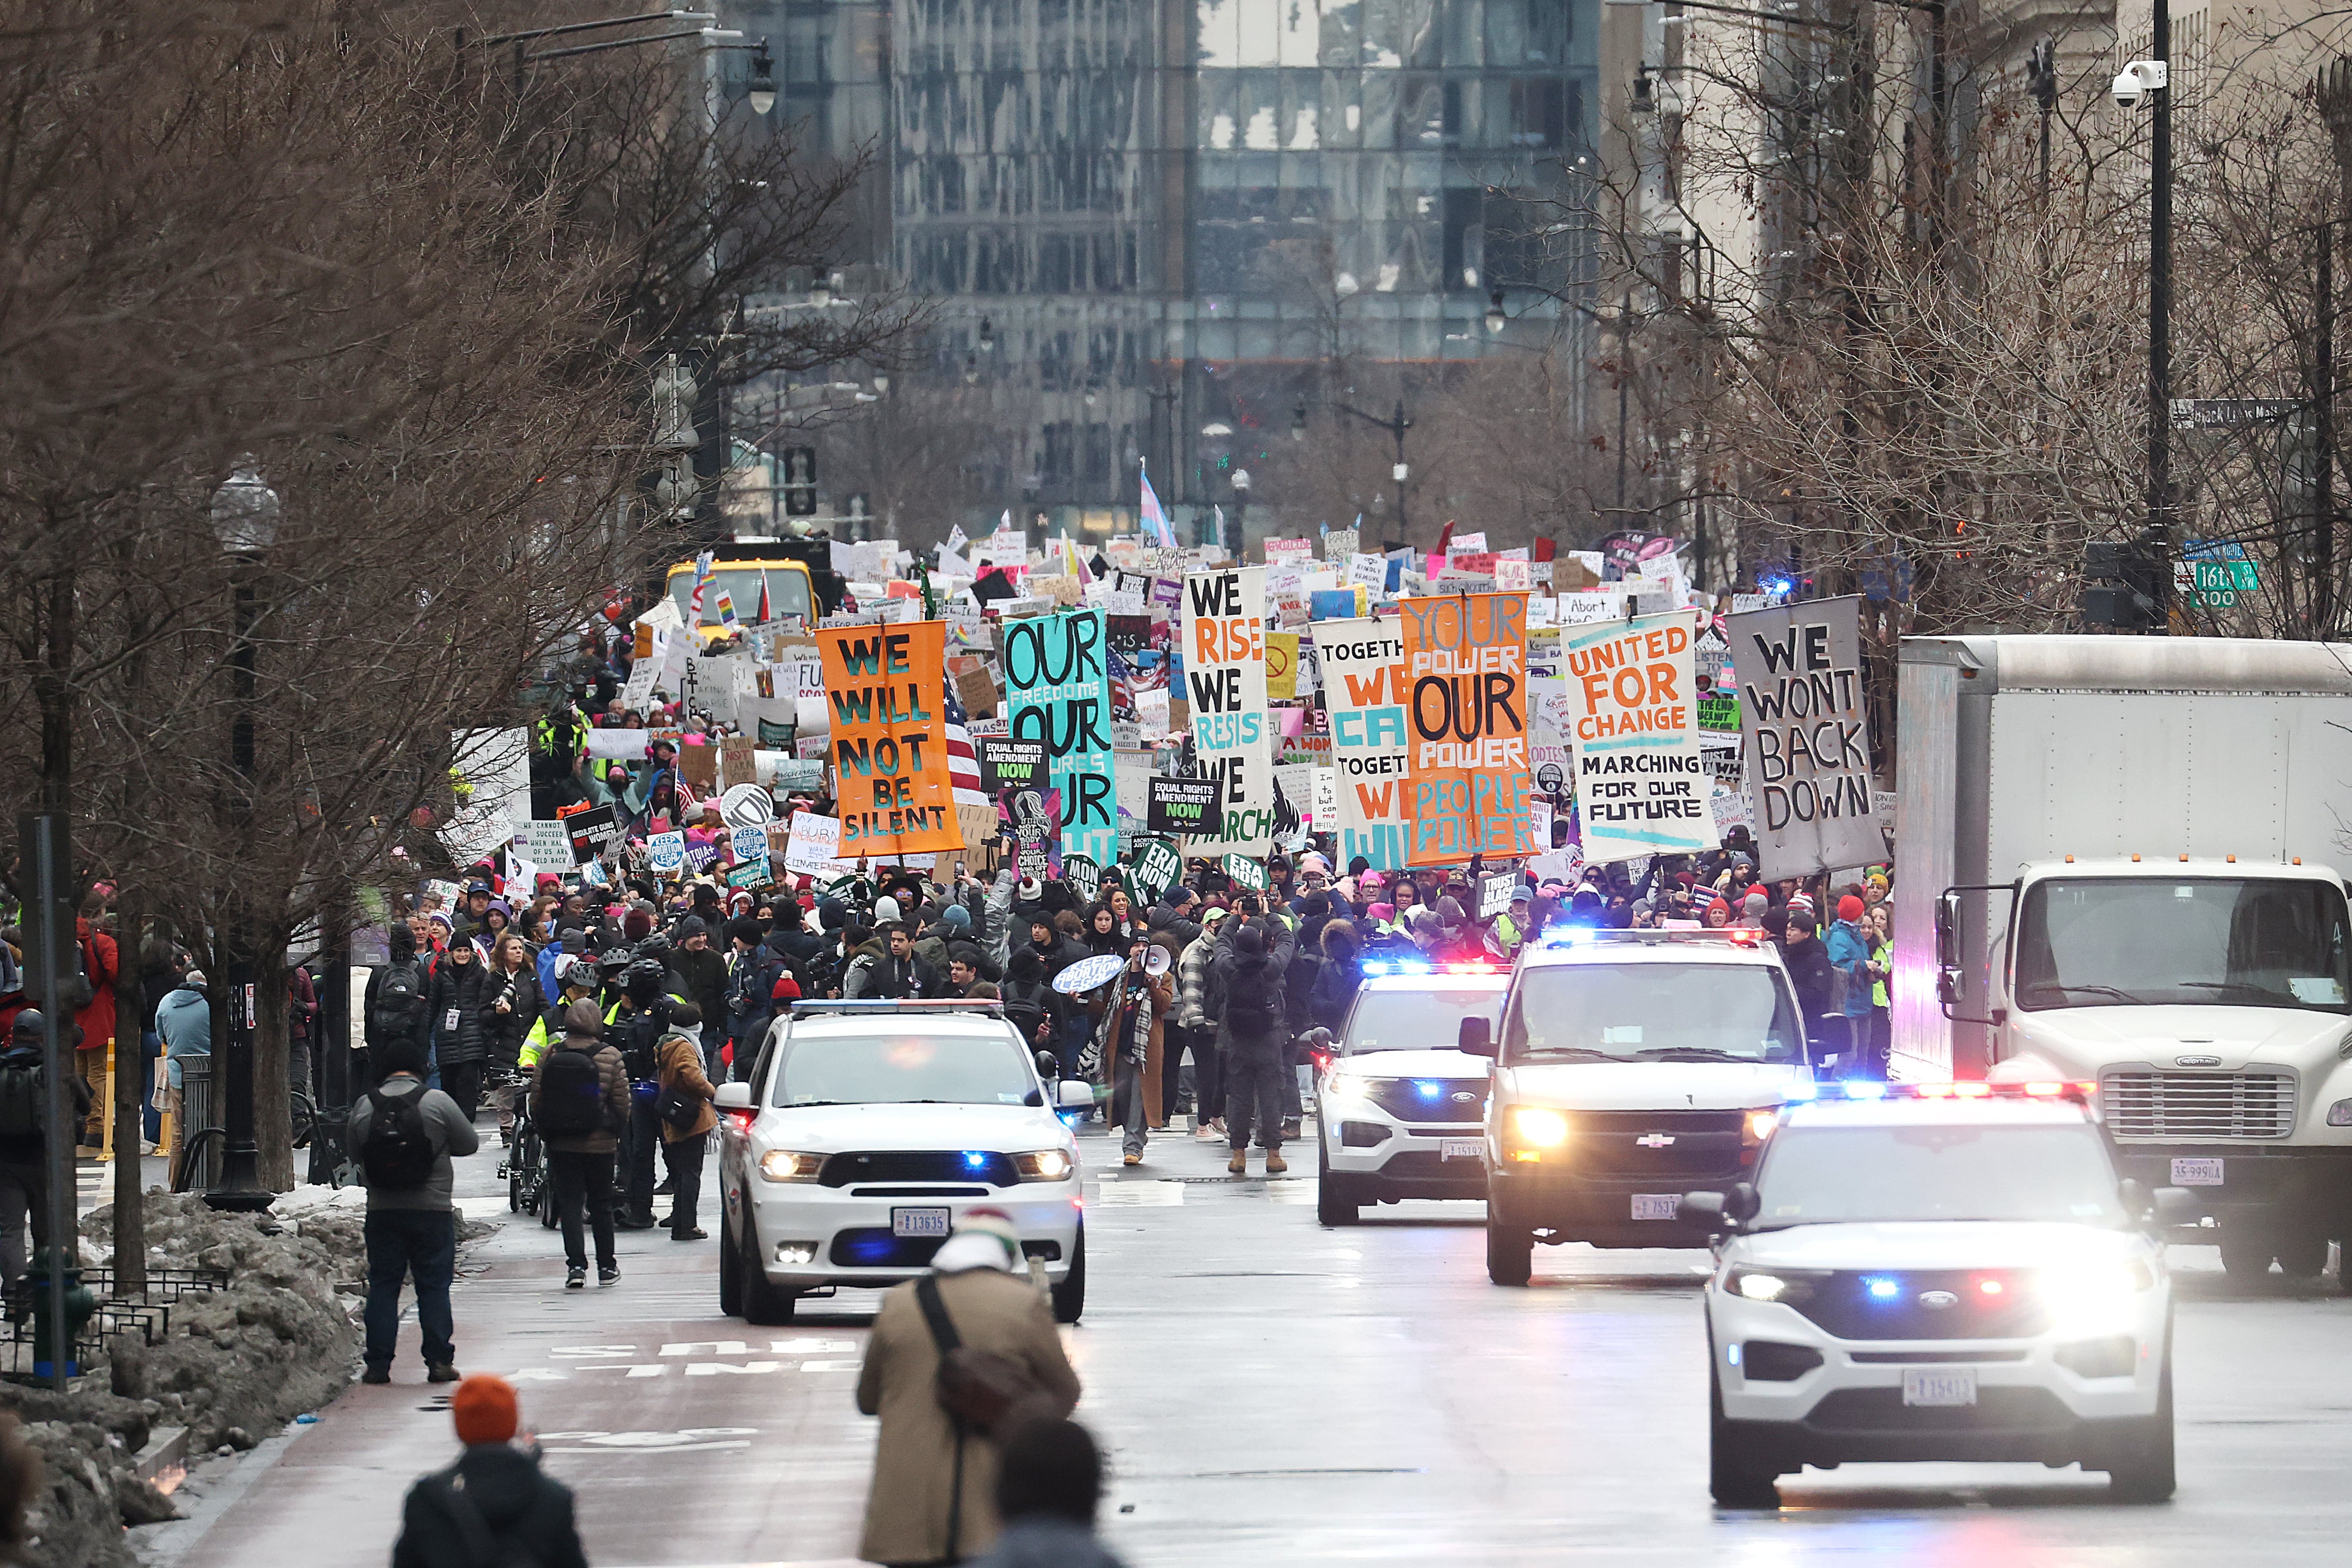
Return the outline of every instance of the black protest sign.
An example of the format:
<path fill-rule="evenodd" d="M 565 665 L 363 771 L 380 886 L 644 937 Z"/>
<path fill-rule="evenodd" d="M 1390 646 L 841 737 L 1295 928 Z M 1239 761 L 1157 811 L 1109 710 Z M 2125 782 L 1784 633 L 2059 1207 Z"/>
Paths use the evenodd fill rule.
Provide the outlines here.
<path fill-rule="evenodd" d="M 1491 919 L 1508 912 L 1515 890 L 1523 883 L 1517 871 L 1507 870 L 1481 874 L 1477 889 L 1478 907 L 1477 919 Z"/>
<path fill-rule="evenodd" d="M 1877 823 L 1858 633 L 1859 597 L 1804 602 L 1729 617 L 1733 663 L 1739 679 L 1742 770 L 1753 813 L 1760 874 L 1766 880 L 1864 864 L 1885 854 L 1885 841 Z"/>
<path fill-rule="evenodd" d="M 1082 900 L 1091 902 L 1099 895 L 1102 870 L 1091 858 L 1077 854 L 1063 857 L 1062 867 L 1063 877 Z"/>
<path fill-rule="evenodd" d="M 1214 778 L 1173 778 L 1154 776 L 1148 781 L 1147 830 L 1186 837 L 1213 836 L 1221 830 L 1223 782 Z"/>
<path fill-rule="evenodd" d="M 1047 748 L 1045 742 L 982 738 L 981 744 L 984 788 L 992 793 L 1006 789 L 1044 788 L 1046 777 Z"/>
<path fill-rule="evenodd" d="M 621 830 L 613 807 L 607 804 L 572 814 L 562 819 L 571 844 L 575 865 L 599 859 L 609 847 L 620 840 Z"/>
<path fill-rule="evenodd" d="M 1173 846 L 1160 840 L 1150 840 L 1139 846 L 1132 864 L 1131 876 L 1137 890 L 1144 899 L 1155 900 L 1178 880 L 1181 871 L 1181 856 Z"/>

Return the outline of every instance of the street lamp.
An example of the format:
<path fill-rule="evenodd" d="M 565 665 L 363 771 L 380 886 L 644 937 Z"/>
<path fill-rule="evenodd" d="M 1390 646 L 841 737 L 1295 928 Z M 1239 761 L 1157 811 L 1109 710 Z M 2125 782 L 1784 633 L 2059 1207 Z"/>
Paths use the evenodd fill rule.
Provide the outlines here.
<path fill-rule="evenodd" d="M 995 343 L 995 338 L 991 319 L 983 315 L 978 332 L 977 344 L 979 351 L 982 353 L 992 353 Z"/>
<path fill-rule="evenodd" d="M 2112 83 L 2111 94 L 2119 107 L 2129 110 L 2147 98 L 2151 107 L 2149 295 L 2147 458 L 2145 543 L 2160 551 L 2168 550 L 2171 512 L 2168 440 L 2169 408 L 2169 331 L 2171 222 L 2171 123 L 2168 71 L 2170 25 L 2168 0 L 2152 0 L 2150 58 L 2131 61 Z M 2159 570 L 2154 579 L 2158 623 L 2168 630 L 2171 591 L 2171 573 Z"/>
<path fill-rule="evenodd" d="M 754 52 L 747 97 L 750 107 L 756 115 L 765 116 L 773 109 L 777 97 L 773 63 L 768 40 L 762 37 Z"/>
<path fill-rule="evenodd" d="M 1490 334 L 1499 335 L 1505 329 L 1507 322 L 1503 290 L 1497 287 L 1490 292 L 1488 306 L 1484 317 L 1484 324 Z"/>
<path fill-rule="evenodd" d="M 231 475 L 215 492 L 210 509 L 213 529 L 229 565 L 233 586 L 234 632 L 230 655 L 233 702 L 230 761 L 242 786 L 235 806 L 237 843 L 249 839 L 256 767 L 256 657 L 252 636 L 256 612 L 255 579 L 275 540 L 282 508 L 278 495 L 258 474 L 253 457 L 237 458 Z M 255 935 L 242 885 L 232 889 L 223 940 L 226 963 L 226 1144 L 219 1182 L 205 1194 L 207 1205 L 221 1212 L 257 1212 L 268 1207 L 273 1195 L 259 1183 L 254 1122 Z"/>
<path fill-rule="evenodd" d="M 1245 550 L 1245 512 L 1251 487 L 1251 477 L 1246 469 L 1237 467 L 1232 472 L 1231 483 L 1234 497 L 1234 510 L 1228 528 L 1225 547 L 1228 557 L 1236 563 L 1243 559 Z"/>

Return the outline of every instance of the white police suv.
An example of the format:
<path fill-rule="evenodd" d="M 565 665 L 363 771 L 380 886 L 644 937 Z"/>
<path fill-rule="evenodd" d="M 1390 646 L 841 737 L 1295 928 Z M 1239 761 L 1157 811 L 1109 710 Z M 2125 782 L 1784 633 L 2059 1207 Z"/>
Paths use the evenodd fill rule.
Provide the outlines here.
<path fill-rule="evenodd" d="M 1483 1199 L 1486 1193 L 1482 1132 L 1488 1090 L 1488 1063 L 1457 1048 L 1460 1022 L 1471 1015 L 1493 1021 L 1507 978 L 1500 963 L 1433 963 L 1406 959 L 1370 961 L 1319 1086 L 1318 1218 L 1325 1226 L 1357 1223 L 1362 1205 L 1410 1198 Z"/>
<path fill-rule="evenodd" d="M 2158 1228 L 2187 1209 L 2190 1194 L 2120 1179 L 2086 1084 L 1822 1085 L 1813 1102 L 1791 1104 L 1766 1142 L 1753 1184 L 1685 1196 L 1684 1218 L 1719 1232 L 1705 1309 L 1711 1360 L 1711 1491 L 1726 1507 L 1774 1507 L 1779 1475 L 1855 1460 L 2034 1461 L 2108 1471 L 2113 1492 L 2128 1500 L 2163 1500 L 2174 1490 L 2170 1289 Z"/>
<path fill-rule="evenodd" d="M 1811 1084 L 1805 1035 L 1792 986 L 1774 947 L 1757 931 L 1594 931 L 1569 928 L 1521 950 L 1496 1029 L 1485 1016 L 1465 1016 L 1459 1026 L 1463 1049 L 1494 1060 L 1484 1135 L 1488 1182 L 1487 1268 L 1496 1285 L 1529 1284 L 1534 1244 L 1580 1241 L 1609 1248 L 1704 1246 L 1707 1233 L 1677 1219 L 1682 1194 L 1745 1179 L 1787 1093 Z"/>
<path fill-rule="evenodd" d="M 789 1321 L 799 1296 L 845 1287 L 879 1289 L 922 1275 L 963 1210 L 986 1205 L 1009 1213 L 1021 1230 L 1024 1251 L 1048 1277 L 1057 1321 L 1076 1322 L 1085 1300 L 1085 1247 L 1077 1142 L 1057 1109 L 1093 1106 L 1087 1084 L 1041 1076 L 1053 1058 L 1033 1054 L 993 1001 L 800 1001 L 772 1026 L 747 1080 L 719 1087 L 720 1309 L 759 1325 Z"/>

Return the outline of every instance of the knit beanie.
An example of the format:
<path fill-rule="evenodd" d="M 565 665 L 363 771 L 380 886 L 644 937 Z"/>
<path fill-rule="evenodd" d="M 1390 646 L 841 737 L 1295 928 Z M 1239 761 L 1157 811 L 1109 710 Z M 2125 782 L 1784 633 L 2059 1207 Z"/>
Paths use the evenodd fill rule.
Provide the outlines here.
<path fill-rule="evenodd" d="M 478 1373 L 464 1377 L 449 1399 L 457 1437 L 467 1446 L 505 1444 L 513 1438 L 519 1427 L 519 1408 L 516 1392 L 507 1381 L 495 1375 Z"/>
<path fill-rule="evenodd" d="M 1853 922 L 1858 921 L 1865 912 L 1863 899 L 1849 894 L 1841 899 L 1837 906 L 1837 917 L 1841 921 Z"/>

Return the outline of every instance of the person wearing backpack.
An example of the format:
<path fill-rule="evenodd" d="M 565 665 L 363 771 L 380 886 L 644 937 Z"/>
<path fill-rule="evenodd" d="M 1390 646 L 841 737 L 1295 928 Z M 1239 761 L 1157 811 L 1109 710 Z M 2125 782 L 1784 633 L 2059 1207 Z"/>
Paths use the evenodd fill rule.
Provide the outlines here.
<path fill-rule="evenodd" d="M 383 1074 L 379 1052 L 404 1044 L 413 1044 L 421 1051 L 428 1047 L 426 975 L 415 954 L 415 936 L 407 921 L 393 922 L 387 930 L 388 962 L 371 973 L 362 999 L 365 1036 L 373 1072 Z"/>
<path fill-rule="evenodd" d="M 1230 949 L 1211 964 L 1209 1012 L 1216 1016 L 1226 1096 L 1225 1107 L 1230 1173 L 1245 1174 L 1254 1114 L 1265 1153 L 1265 1173 L 1276 1175 L 1288 1169 L 1279 1152 L 1284 1134 L 1287 1033 L 1284 953 L 1269 954 L 1266 931 L 1258 919 L 1249 919 L 1239 924 Z"/>
<path fill-rule="evenodd" d="M 35 1249 L 48 1246 L 50 1225 L 46 1137 L 47 1077 L 44 1063 L 45 1016 L 27 1007 L 16 1015 L 0 1057 L 0 1281 L 12 1285 L 24 1275 L 27 1263 L 26 1238 L 27 1213 Z M 89 1083 L 77 1073 L 68 1079 L 75 1127 L 88 1115 L 93 1098 Z M 79 1044 L 79 1028 L 68 1022 L 63 1027 L 62 1045 L 69 1052 Z"/>
<path fill-rule="evenodd" d="M 932 1275 L 891 1288 L 873 1321 L 855 1397 L 859 1412 L 881 1418 L 859 1557 L 886 1565 L 959 1563 L 992 1546 L 1003 1527 L 995 1503 L 998 1444 L 1014 1422 L 981 1431 L 972 1413 L 990 1402 L 1066 1418 L 1082 1391 L 1055 1328 L 1048 1299 L 1022 1274 L 1020 1231 L 1004 1210 L 983 1205 L 966 1210 L 932 1259 Z"/>
<path fill-rule="evenodd" d="M 498 1376 L 477 1374 L 462 1380 L 449 1399 L 453 1422 L 465 1451 L 455 1464 L 423 1477 L 412 1487 L 404 1504 L 402 1529 L 393 1551 L 393 1568 L 442 1568 L 528 1564 L 531 1568 L 588 1568 L 579 1537 L 571 1490 L 541 1471 L 535 1443 L 518 1447 L 519 1403 L 513 1385 Z"/>
<path fill-rule="evenodd" d="M 748 1062 L 762 1042 L 775 1014 L 774 991 L 777 981 L 789 971 L 786 954 L 771 939 L 765 940 L 756 921 L 739 918 L 729 926 L 730 942 L 735 951 L 726 994 L 726 1016 L 705 1029 L 707 1077 L 720 1077 L 721 1041 L 731 1044 L 733 1060 Z"/>
<path fill-rule="evenodd" d="M 604 1040 L 604 1020 L 594 1001 L 577 1000 L 565 1008 L 562 1037 L 533 1064 L 530 1109 L 547 1149 L 557 1212 L 566 1250 L 568 1290 L 584 1288 L 587 1260 L 583 1234 L 583 1204 L 595 1243 L 600 1284 L 609 1285 L 620 1279 L 614 1240 L 614 1172 L 619 1133 L 631 1113 L 631 1085 L 620 1051 Z"/>
<path fill-rule="evenodd" d="M 350 1115 L 347 1143 L 362 1170 L 368 1195 L 363 1231 L 368 1267 L 363 1384 L 387 1384 L 395 1352 L 404 1276 L 413 1280 L 429 1383 L 457 1383 L 450 1287 L 454 1276 L 456 1236 L 452 1157 L 475 1153 L 479 1142 L 473 1123 L 447 1094 L 425 1085 L 425 1060 L 422 1047 L 404 1040 L 384 1049 L 376 1060 L 384 1076 L 380 1085 L 357 1097 Z"/>
<path fill-rule="evenodd" d="M 674 1241 L 695 1241 L 708 1238 L 698 1224 L 698 1195 L 709 1133 L 716 1127 L 715 1089 L 705 1068 L 702 1047 L 690 1031 L 702 1021 L 699 1011 L 691 1001 L 676 1005 L 656 1047 L 656 1095 L 655 1108 L 661 1128 L 665 1160 L 672 1183 L 672 1204 L 666 1224 Z"/>

